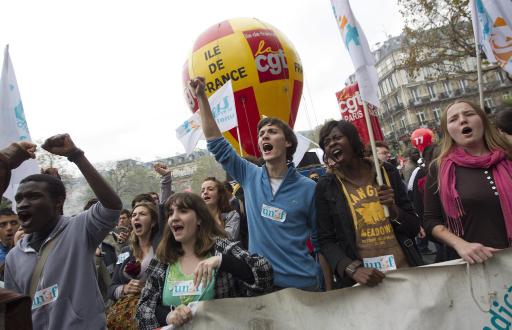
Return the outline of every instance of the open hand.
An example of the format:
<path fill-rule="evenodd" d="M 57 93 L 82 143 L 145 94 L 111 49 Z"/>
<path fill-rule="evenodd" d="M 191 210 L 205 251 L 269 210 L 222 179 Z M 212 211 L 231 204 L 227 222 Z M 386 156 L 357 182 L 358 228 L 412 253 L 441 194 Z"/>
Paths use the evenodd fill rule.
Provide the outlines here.
<path fill-rule="evenodd" d="M 43 143 L 42 148 L 53 154 L 66 157 L 70 155 L 78 149 L 75 145 L 71 138 L 68 134 L 59 134 L 49 138 Z"/>
<path fill-rule="evenodd" d="M 461 258 L 467 262 L 471 264 L 478 263 L 482 263 L 487 260 L 493 256 L 493 252 L 496 252 L 500 250 L 494 248 L 485 246 L 479 243 L 471 243 L 463 241 L 453 246 L 454 248 Z"/>
<path fill-rule="evenodd" d="M 191 94 L 192 92 L 193 96 L 199 99 L 200 97 L 204 97 L 206 96 L 205 89 L 205 81 L 204 77 L 198 76 L 198 77 L 191 79 L 189 83 Z"/>
<path fill-rule="evenodd" d="M 200 262 L 196 267 L 194 274 L 194 285 L 196 289 L 198 288 L 202 281 L 203 289 L 206 289 L 207 285 L 213 280 L 213 275 L 214 269 L 220 268 L 221 260 L 221 256 L 214 256 Z"/>
<path fill-rule="evenodd" d="M 172 172 L 167 166 L 167 165 L 160 163 L 155 163 L 153 167 L 155 171 L 161 175 L 161 176 L 165 176 Z"/>

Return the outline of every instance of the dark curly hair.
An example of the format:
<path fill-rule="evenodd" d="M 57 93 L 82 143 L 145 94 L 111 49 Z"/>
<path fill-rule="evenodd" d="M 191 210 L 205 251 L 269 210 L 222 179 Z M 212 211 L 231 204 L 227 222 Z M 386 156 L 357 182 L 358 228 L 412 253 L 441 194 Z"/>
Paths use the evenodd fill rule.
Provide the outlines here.
<path fill-rule="evenodd" d="M 364 146 L 361 140 L 358 132 L 355 126 L 351 122 L 344 120 L 334 121 L 336 120 L 330 120 L 323 125 L 320 131 L 319 136 L 319 144 L 321 149 L 325 152 L 325 138 L 331 133 L 332 129 L 337 128 L 347 137 L 355 155 L 360 158 L 364 158 Z"/>

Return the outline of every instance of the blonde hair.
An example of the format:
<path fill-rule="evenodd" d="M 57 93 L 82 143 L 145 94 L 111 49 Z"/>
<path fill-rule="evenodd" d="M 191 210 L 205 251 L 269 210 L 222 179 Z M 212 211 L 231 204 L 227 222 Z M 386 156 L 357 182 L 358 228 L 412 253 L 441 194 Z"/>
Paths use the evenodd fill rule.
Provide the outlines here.
<path fill-rule="evenodd" d="M 484 130 L 484 134 L 483 138 L 486 148 L 492 151 L 500 149 L 506 152 L 509 159 L 512 159 L 512 151 L 510 146 L 500 134 L 495 127 L 491 125 L 485 113 L 479 105 L 466 100 L 460 99 L 453 102 L 446 107 L 442 113 L 440 121 L 440 128 L 442 133 L 442 137 L 438 144 L 437 151 L 437 156 L 432 162 L 431 166 L 435 166 L 438 171 L 444 158 L 451 152 L 451 150 L 456 144 L 455 142 L 448 132 L 447 123 L 448 120 L 447 115 L 449 108 L 458 103 L 465 103 L 471 106 L 476 112 L 482 121 Z"/>

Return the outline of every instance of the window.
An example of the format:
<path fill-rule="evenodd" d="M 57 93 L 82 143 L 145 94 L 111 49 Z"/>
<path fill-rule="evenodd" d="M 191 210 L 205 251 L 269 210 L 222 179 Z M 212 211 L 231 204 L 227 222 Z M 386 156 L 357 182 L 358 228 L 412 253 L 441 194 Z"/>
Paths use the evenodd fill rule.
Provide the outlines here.
<path fill-rule="evenodd" d="M 405 128 L 407 123 L 406 120 L 405 116 L 403 116 L 402 118 L 401 116 L 400 123 L 401 128 Z"/>
<path fill-rule="evenodd" d="M 388 76 L 387 81 L 390 87 L 390 91 L 396 88 L 395 87 L 395 86 L 392 78 L 390 76 L 389 78 Z"/>
<path fill-rule="evenodd" d="M 402 104 L 402 103 L 400 95 L 398 93 L 394 95 L 394 98 L 397 106 L 403 105 Z"/>
<path fill-rule="evenodd" d="M 411 89 L 411 93 L 412 97 L 414 100 L 415 101 L 419 101 L 419 95 L 418 91 L 416 87 L 412 87 Z"/>
<path fill-rule="evenodd" d="M 494 103 L 492 98 L 488 97 L 484 99 L 484 106 L 490 110 L 493 111 L 495 107 L 494 108 Z"/>
<path fill-rule="evenodd" d="M 497 69 L 496 73 L 496 77 L 497 81 L 501 82 L 499 83 L 504 83 L 505 79 L 503 73 L 501 69 Z"/>
<path fill-rule="evenodd" d="M 382 103 L 384 112 L 390 111 L 389 110 L 388 105 L 386 101 L 385 101 L 383 102 Z"/>
<path fill-rule="evenodd" d="M 452 91 L 451 86 L 449 81 L 443 81 L 443 86 L 445 91 L 447 95 L 451 95 L 452 93 Z"/>
<path fill-rule="evenodd" d="M 419 125 L 424 125 L 426 121 L 426 118 L 424 112 L 417 112 L 416 114 L 418 121 Z"/>
<path fill-rule="evenodd" d="M 463 79 L 459 81 L 460 89 L 464 92 L 466 91 L 467 87 L 467 81 L 464 79 Z"/>
<path fill-rule="evenodd" d="M 440 120 L 441 113 L 441 109 L 438 107 L 434 108 L 433 111 L 435 120 L 439 122 Z"/>
<path fill-rule="evenodd" d="M 436 97 L 436 95 L 434 87 L 432 84 L 428 84 L 430 85 L 427 85 L 427 90 L 428 88 L 429 95 L 431 99 L 435 99 Z"/>

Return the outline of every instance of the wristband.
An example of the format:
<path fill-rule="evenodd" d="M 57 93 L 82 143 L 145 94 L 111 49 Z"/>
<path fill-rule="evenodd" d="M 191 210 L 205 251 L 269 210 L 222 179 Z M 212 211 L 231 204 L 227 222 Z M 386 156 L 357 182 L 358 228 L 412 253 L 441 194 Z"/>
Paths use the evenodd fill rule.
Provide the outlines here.
<path fill-rule="evenodd" d="M 78 148 L 72 152 L 67 156 L 66 156 L 69 161 L 72 162 L 76 162 L 77 158 L 84 155 L 84 151 L 82 151 L 82 150 Z"/>

